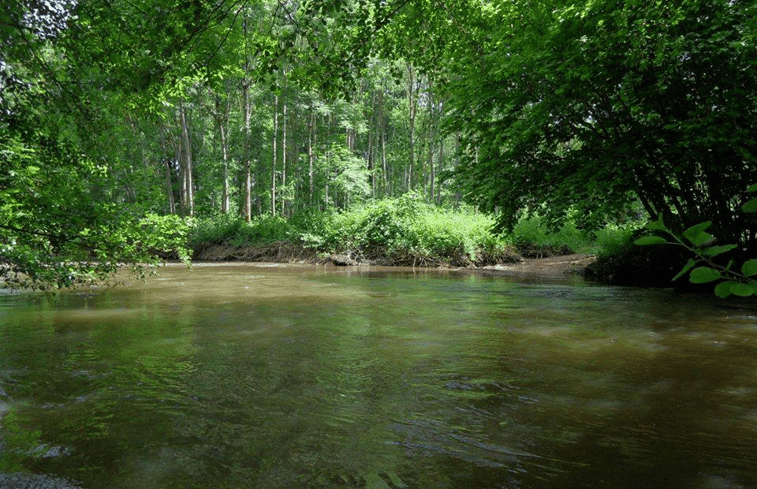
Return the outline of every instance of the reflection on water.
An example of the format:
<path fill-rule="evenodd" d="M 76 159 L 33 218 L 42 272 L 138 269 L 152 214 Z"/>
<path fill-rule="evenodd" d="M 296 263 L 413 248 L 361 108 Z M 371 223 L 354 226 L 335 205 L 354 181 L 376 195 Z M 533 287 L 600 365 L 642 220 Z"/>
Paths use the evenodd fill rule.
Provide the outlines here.
<path fill-rule="evenodd" d="M 560 282 L 435 272 L 342 270 L 309 267 L 238 265 L 196 265 L 191 272 L 171 266 L 156 280 L 94 295 L 65 295 L 56 300 L 35 296 L 0 296 L 0 473 L 27 472 L 65 478 L 84 488 L 437 488 L 644 487 L 719 488 L 754 487 L 757 483 L 757 309 L 666 291 L 600 287 L 573 281 Z"/>

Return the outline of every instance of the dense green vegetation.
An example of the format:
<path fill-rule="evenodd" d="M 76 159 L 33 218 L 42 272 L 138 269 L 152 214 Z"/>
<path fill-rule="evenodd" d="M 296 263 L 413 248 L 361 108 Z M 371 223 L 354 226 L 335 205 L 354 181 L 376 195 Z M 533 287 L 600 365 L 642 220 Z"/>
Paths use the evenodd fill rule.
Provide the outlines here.
<path fill-rule="evenodd" d="M 456 211 L 428 205 L 411 194 L 402 198 L 381 200 L 357 207 L 350 211 L 305 214 L 287 220 L 280 217 L 260 216 L 247 223 L 238 218 L 200 219 L 190 232 L 190 245 L 197 257 L 211 257 L 214 251 L 216 259 L 233 256 L 235 252 L 247 257 L 258 255 L 262 257 L 267 253 L 284 249 L 284 255 L 274 255 L 275 258 L 320 261 L 334 254 L 342 255 L 357 262 L 400 265 L 437 266 L 443 265 L 458 266 L 482 265 L 517 259 L 519 255 L 509 240 L 494 235 L 491 231 L 493 220 L 488 216 L 468 209 Z"/>
<path fill-rule="evenodd" d="M 289 227 L 301 243 L 321 252 L 361 250 L 436 263 L 452 250 L 476 263 L 482 251 L 497 256 L 503 245 L 517 245 L 525 253 L 566 245 L 605 229 L 627 229 L 640 219 L 662 216 L 669 231 L 679 234 L 699 223 L 711 222 L 710 234 L 733 246 L 712 264 L 747 263 L 757 252 L 754 214 L 740 212 L 757 177 L 755 160 L 757 4 L 738 0 L 643 2 L 635 0 L 554 0 L 515 2 L 500 0 L 192 0 L 84 1 L 10 0 L 0 13 L 0 277 L 8 284 L 50 289 L 105 281 L 123 263 L 141 270 L 165 256 L 185 255 L 185 222 L 193 232 L 237 236 L 256 231 L 262 241 Z M 520 229 L 505 242 L 482 231 L 490 222 L 497 232 Z M 451 214 L 441 209 L 472 203 L 480 213 Z M 529 251 L 527 233 L 550 239 Z M 563 229 L 559 240 L 546 230 Z"/>
<path fill-rule="evenodd" d="M 279 216 L 257 216 L 248 223 L 239 217 L 223 216 L 190 220 L 188 235 L 188 246 L 197 258 L 214 260 L 229 259 L 246 259 L 306 261 L 322 262 L 332 255 L 348 257 L 356 263 L 417 266 L 482 266 L 515 261 L 523 257 L 545 257 L 573 253 L 615 254 L 619 249 L 630 246 L 633 232 L 642 222 L 633 227 L 609 226 L 595 232 L 578 229 L 574 220 L 568 219 L 560 229 L 549 229 L 544 218 L 537 216 L 523 217 L 509 233 L 494 233 L 494 218 L 465 205 L 452 209 L 426 203 L 416 194 L 408 194 L 400 198 L 379 200 L 354 207 L 351 211 L 312 212 L 285 219 Z"/>

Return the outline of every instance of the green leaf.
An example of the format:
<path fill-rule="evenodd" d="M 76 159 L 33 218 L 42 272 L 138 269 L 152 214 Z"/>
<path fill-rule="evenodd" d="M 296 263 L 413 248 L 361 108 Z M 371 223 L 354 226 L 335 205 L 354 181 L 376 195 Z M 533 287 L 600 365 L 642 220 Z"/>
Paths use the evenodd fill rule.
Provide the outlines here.
<path fill-rule="evenodd" d="M 727 252 L 737 247 L 737 245 L 729 245 L 715 246 L 708 248 L 706 248 L 700 251 L 701 255 L 709 257 L 714 257 Z"/>
<path fill-rule="evenodd" d="M 694 269 L 691 273 L 690 278 L 690 282 L 695 284 L 712 282 L 723 277 L 718 271 L 708 267 L 703 266 Z"/>
<path fill-rule="evenodd" d="M 664 244 L 668 242 L 664 238 L 656 236 L 644 236 L 634 241 L 634 244 L 641 246 L 647 246 L 649 245 Z"/>
<path fill-rule="evenodd" d="M 682 269 L 672 280 L 672 281 L 676 281 L 692 269 L 696 263 L 697 262 L 693 259 L 689 259 L 687 263 Z"/>
<path fill-rule="evenodd" d="M 747 201 L 742 207 L 742 211 L 748 213 L 757 213 L 757 198 Z"/>
<path fill-rule="evenodd" d="M 664 223 L 661 215 L 657 221 L 651 221 L 647 223 L 646 228 L 653 231 L 667 231 L 667 228 Z"/>
<path fill-rule="evenodd" d="M 737 282 L 730 281 L 726 282 L 722 282 L 716 285 L 714 292 L 717 296 L 721 298 L 726 298 L 732 294 L 731 289 L 731 284 L 738 284 Z"/>
<path fill-rule="evenodd" d="M 716 238 L 712 235 L 705 232 L 701 232 L 692 240 L 691 240 L 694 245 L 698 247 L 714 242 Z"/>
<path fill-rule="evenodd" d="M 706 221 L 693 226 L 683 232 L 683 236 L 687 238 L 691 242 L 698 246 L 699 244 L 696 243 L 696 239 L 709 227 L 711 226 L 712 222 L 710 221 Z"/>
<path fill-rule="evenodd" d="M 747 190 L 748 194 L 749 193 L 757 192 L 757 184 L 752 184 Z"/>
<path fill-rule="evenodd" d="M 735 295 L 742 297 L 748 297 L 757 294 L 757 288 L 750 285 L 737 282 L 733 282 L 730 287 L 730 291 Z"/>
<path fill-rule="evenodd" d="M 743 263 L 741 268 L 742 274 L 747 277 L 751 277 L 752 276 L 757 275 L 757 259 L 751 259 Z"/>

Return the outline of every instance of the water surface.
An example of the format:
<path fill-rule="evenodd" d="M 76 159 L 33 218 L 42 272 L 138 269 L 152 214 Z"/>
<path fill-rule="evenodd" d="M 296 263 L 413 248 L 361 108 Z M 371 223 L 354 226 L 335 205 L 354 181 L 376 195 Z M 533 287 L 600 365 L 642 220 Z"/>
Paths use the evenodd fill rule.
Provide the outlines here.
<path fill-rule="evenodd" d="M 550 488 L 597 487 L 732 488 L 757 486 L 757 308 L 669 291 L 596 286 L 576 279 L 556 280 L 449 272 L 285 266 L 196 264 L 192 270 L 169 265 L 156 280 L 94 294 L 66 294 L 54 299 L 37 296 L 0 296 L 0 473 L 31 473 L 66 479 L 83 488 Z"/>

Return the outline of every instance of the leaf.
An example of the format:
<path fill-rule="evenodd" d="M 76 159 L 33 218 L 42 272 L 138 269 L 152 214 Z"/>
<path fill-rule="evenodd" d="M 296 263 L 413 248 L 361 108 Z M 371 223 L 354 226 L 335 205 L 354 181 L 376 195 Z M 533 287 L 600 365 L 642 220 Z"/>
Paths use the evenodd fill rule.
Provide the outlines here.
<path fill-rule="evenodd" d="M 746 192 L 750 193 L 757 192 L 757 184 L 752 184 L 746 191 Z"/>
<path fill-rule="evenodd" d="M 712 222 L 710 221 L 706 221 L 693 226 L 689 228 L 683 232 L 683 236 L 687 238 L 691 242 L 698 246 L 695 241 L 700 234 L 704 232 L 707 228 L 711 226 Z"/>
<path fill-rule="evenodd" d="M 757 288 L 750 285 L 737 282 L 733 282 L 730 287 L 730 291 L 735 295 L 742 297 L 748 297 L 757 294 Z"/>
<path fill-rule="evenodd" d="M 716 285 L 714 292 L 717 296 L 721 298 L 726 298 L 732 294 L 731 289 L 731 285 L 738 283 L 730 281 L 728 282 L 722 282 Z"/>
<path fill-rule="evenodd" d="M 741 268 L 742 274 L 747 277 L 751 277 L 752 276 L 757 275 L 757 259 L 751 259 L 743 263 Z"/>
<path fill-rule="evenodd" d="M 703 249 L 700 251 L 701 255 L 709 257 L 714 257 L 727 252 L 737 247 L 737 245 L 730 244 L 730 245 L 715 246 L 708 248 Z"/>
<path fill-rule="evenodd" d="M 693 268 L 696 263 L 697 262 L 693 259 L 689 259 L 687 263 L 682 269 L 671 281 L 675 281 L 682 277 L 684 275 Z"/>
<path fill-rule="evenodd" d="M 660 215 L 657 221 L 651 221 L 647 223 L 646 228 L 653 231 L 667 231 L 667 227 L 665 225 L 663 221 L 662 215 Z"/>
<path fill-rule="evenodd" d="M 634 244 L 641 246 L 655 245 L 660 244 L 665 244 L 668 242 L 664 238 L 656 236 L 644 236 L 634 241 Z"/>
<path fill-rule="evenodd" d="M 699 267 L 694 269 L 691 273 L 690 278 L 690 282 L 695 284 L 712 282 L 723 277 L 718 271 L 708 267 Z"/>
<path fill-rule="evenodd" d="M 716 238 L 711 234 L 704 232 L 700 232 L 695 238 L 691 240 L 694 245 L 698 247 L 714 242 Z"/>
<path fill-rule="evenodd" d="M 742 211 L 746 213 L 757 213 L 757 198 L 747 201 L 742 207 Z"/>

